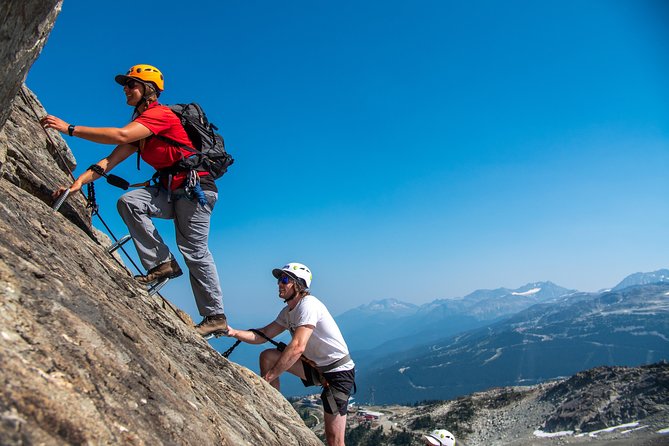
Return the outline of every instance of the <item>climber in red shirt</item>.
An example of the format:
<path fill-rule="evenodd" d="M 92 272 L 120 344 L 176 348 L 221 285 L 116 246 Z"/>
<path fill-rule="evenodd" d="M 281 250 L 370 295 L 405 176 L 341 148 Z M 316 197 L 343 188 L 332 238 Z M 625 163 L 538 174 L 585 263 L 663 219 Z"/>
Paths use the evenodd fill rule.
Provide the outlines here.
<path fill-rule="evenodd" d="M 152 65 L 135 65 L 125 74 L 116 75 L 115 81 L 123 87 L 126 103 L 134 108 L 133 121 L 121 128 L 75 126 L 49 114 L 41 120 L 43 127 L 102 144 L 117 144 L 111 154 L 92 166 L 75 180 L 69 188 L 62 187 L 54 193 L 54 199 L 69 189 L 71 193 L 80 190 L 82 186 L 99 178 L 99 172 L 106 173 L 135 153 L 161 173 L 158 184 L 130 191 L 121 196 L 116 206 L 128 228 L 142 263 L 148 272 L 136 279 L 145 284 L 152 284 L 164 279 L 177 277 L 182 274 L 181 268 L 153 225 L 152 217 L 174 220 L 177 244 L 188 268 L 192 288 L 199 311 L 204 318 L 195 328 L 203 336 L 215 332 L 226 332 L 227 320 L 223 310 L 222 293 L 217 271 L 208 243 L 211 214 L 218 197 L 218 192 L 214 181 L 207 171 L 165 171 L 182 159 L 191 155 L 189 151 L 165 140 L 193 147 L 178 117 L 169 108 L 158 103 L 158 98 L 164 89 L 163 74 Z M 185 184 L 198 186 L 202 193 L 197 196 L 185 192 Z"/>

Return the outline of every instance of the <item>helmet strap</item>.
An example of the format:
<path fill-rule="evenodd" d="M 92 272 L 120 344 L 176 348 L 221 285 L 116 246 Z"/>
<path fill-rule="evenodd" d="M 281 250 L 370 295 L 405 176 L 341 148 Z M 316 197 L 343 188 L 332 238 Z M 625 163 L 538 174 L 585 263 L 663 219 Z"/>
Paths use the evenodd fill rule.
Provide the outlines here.
<path fill-rule="evenodd" d="M 140 109 L 146 104 L 148 108 L 149 103 L 148 98 L 155 94 L 157 99 L 158 94 L 155 88 L 149 83 L 139 80 L 142 85 L 144 89 L 142 96 L 135 107 L 135 111 L 133 116 L 139 116 L 141 113 Z"/>
<path fill-rule="evenodd" d="M 145 97 L 142 97 L 135 107 L 135 109 L 133 115 L 135 117 L 139 116 L 141 113 L 140 109 L 147 101 Z"/>

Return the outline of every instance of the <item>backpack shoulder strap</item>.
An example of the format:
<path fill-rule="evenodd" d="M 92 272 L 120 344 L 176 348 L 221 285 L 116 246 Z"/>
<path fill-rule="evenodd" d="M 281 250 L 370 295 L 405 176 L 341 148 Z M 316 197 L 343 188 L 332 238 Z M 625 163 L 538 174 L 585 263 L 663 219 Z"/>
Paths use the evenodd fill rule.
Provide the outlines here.
<path fill-rule="evenodd" d="M 170 138 L 166 137 L 162 135 L 158 135 L 154 134 L 153 137 L 155 137 L 163 141 L 176 146 L 191 151 L 189 152 L 197 153 L 201 153 L 200 151 L 195 148 L 189 146 L 185 144 L 180 143 Z"/>

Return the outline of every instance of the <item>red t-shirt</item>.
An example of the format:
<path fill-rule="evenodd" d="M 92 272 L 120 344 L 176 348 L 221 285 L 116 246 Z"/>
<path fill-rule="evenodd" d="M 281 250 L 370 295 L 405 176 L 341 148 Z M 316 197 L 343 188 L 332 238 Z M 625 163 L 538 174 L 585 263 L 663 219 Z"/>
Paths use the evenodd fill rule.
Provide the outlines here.
<path fill-rule="evenodd" d="M 138 117 L 133 120 L 147 128 L 155 135 L 159 135 L 193 148 L 192 143 L 176 114 L 168 107 L 154 102 Z M 168 168 L 183 158 L 192 155 L 192 151 L 179 147 L 155 137 L 149 137 L 140 152 L 141 158 L 157 170 Z M 177 172 L 172 179 L 172 191 L 182 186 L 186 176 L 186 172 Z M 167 187 L 167 179 L 161 179 L 162 186 Z M 208 172 L 197 172 L 201 176 L 208 175 Z"/>

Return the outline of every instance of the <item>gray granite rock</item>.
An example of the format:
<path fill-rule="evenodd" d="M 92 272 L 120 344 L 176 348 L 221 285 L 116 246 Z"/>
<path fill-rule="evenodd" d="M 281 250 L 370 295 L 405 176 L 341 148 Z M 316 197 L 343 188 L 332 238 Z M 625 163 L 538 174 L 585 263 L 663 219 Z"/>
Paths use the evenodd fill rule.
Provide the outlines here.
<path fill-rule="evenodd" d="M 42 444 L 229 445 L 320 445 L 320 441 L 305 425 L 285 398 L 252 372 L 225 359 L 193 331 L 192 324 L 185 324 L 170 305 L 157 296 L 150 297 L 110 255 L 84 231 L 29 192 L 3 177 L 0 182 L 0 360 L 0 445 Z"/>
<path fill-rule="evenodd" d="M 71 151 L 59 133 L 53 130 L 45 131 L 39 123 L 39 118 L 47 114 L 41 104 L 29 89 L 23 86 L 9 108 L 10 114 L 4 126 L 0 131 L 0 176 L 51 206 L 53 202 L 51 195 L 58 187 L 72 182 L 71 172 L 76 166 L 76 161 Z M 91 220 L 91 210 L 86 208 L 86 201 L 82 194 L 75 194 L 63 204 L 60 211 L 92 237 Z"/>
<path fill-rule="evenodd" d="M 3 106 L 0 110 L 0 127 L 2 127 L 9 114 L 7 106 L 14 98 L 19 90 L 31 66 L 38 56 L 45 43 L 62 6 L 62 0 L 3 0 L 0 4 L 0 64 L 0 102 Z"/>

